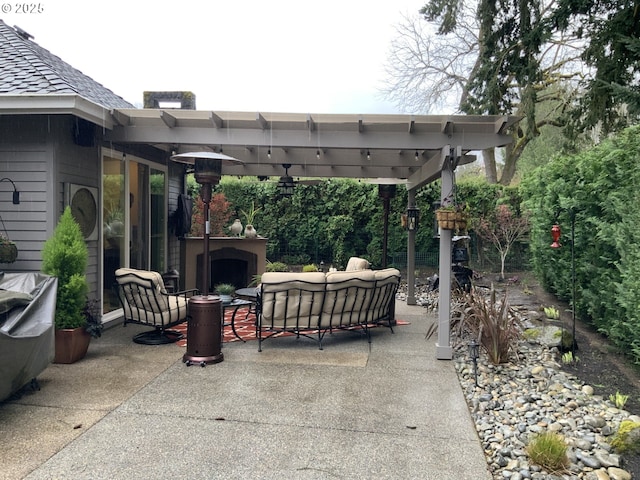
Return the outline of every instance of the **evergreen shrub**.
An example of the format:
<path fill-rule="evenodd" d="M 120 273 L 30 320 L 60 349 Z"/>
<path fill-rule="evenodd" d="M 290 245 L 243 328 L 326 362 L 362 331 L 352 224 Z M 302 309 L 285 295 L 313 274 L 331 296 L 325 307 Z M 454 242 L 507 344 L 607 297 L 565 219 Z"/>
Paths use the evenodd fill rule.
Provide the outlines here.
<path fill-rule="evenodd" d="M 87 322 L 84 313 L 87 301 L 88 286 L 85 274 L 88 258 L 88 250 L 79 225 L 72 216 L 70 207 L 67 206 L 64 211 L 52 235 L 45 243 L 42 250 L 42 272 L 57 277 L 57 297 L 55 317 L 55 327 L 59 329 L 67 329 L 85 326 Z"/>

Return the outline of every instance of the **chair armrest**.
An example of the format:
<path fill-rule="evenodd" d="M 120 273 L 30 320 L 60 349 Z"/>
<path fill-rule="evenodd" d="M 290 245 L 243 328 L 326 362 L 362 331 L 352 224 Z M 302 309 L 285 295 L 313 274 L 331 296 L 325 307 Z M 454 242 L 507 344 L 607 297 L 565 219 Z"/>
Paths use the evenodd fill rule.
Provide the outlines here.
<path fill-rule="evenodd" d="M 168 293 L 168 295 L 177 296 L 182 296 L 186 298 L 190 297 L 194 295 L 198 295 L 200 294 L 199 289 L 193 288 L 195 289 L 189 289 L 173 293 Z"/>

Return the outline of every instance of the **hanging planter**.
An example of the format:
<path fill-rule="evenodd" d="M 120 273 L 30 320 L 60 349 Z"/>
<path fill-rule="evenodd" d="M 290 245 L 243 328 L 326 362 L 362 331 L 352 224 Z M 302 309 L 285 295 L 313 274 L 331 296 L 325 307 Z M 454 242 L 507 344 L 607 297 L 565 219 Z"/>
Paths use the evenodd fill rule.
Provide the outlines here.
<path fill-rule="evenodd" d="M 4 233 L 0 232 L 0 264 L 5 263 L 13 263 L 17 258 L 18 254 L 18 250 L 16 244 L 10 240 L 6 232 L 6 228 L 3 221 L 0 216 L 0 221 L 3 227 Z"/>
<path fill-rule="evenodd" d="M 436 210 L 436 217 L 438 224 L 441 229 L 454 230 L 465 230 L 467 227 L 468 217 L 466 213 L 462 210 L 460 206 L 450 206 L 448 207 L 443 207 Z"/>
<path fill-rule="evenodd" d="M 17 259 L 18 251 L 17 247 L 15 243 L 7 239 L 0 233 L 0 263 L 13 263 Z"/>

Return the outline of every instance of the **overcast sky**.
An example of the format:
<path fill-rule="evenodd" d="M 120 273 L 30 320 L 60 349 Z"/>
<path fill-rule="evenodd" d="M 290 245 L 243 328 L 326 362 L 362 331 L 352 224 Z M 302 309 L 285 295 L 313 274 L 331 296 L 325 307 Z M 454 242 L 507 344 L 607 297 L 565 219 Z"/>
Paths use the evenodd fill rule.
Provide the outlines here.
<path fill-rule="evenodd" d="M 298 0 L 191 0 L 169 1 L 113 0 L 101 3 L 76 0 L 45 0 L 29 4 L 0 0 L 0 19 L 10 26 L 16 25 L 34 36 L 34 41 L 135 105 L 141 107 L 143 91 L 188 90 L 196 93 L 196 107 L 200 110 L 219 110 L 315 113 L 406 113 L 382 99 L 380 92 L 385 75 L 384 67 L 395 29 L 405 15 L 416 16 L 424 0 L 324 0 L 317 2 Z M 26 13 L 17 11 L 20 5 L 38 5 L 43 12 Z"/>

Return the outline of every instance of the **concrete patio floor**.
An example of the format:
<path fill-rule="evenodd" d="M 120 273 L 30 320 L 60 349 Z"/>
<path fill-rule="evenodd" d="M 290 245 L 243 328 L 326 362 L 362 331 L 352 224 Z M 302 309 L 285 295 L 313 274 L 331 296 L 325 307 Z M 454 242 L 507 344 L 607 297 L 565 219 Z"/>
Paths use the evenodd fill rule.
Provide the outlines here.
<path fill-rule="evenodd" d="M 489 480 L 486 460 L 451 361 L 436 360 L 434 340 L 424 340 L 427 327 L 435 319 L 422 308 L 397 302 L 396 317 L 412 323 L 396 327 L 393 335 L 385 327 L 372 330 L 372 344 L 352 333 L 341 332 L 327 338 L 322 351 L 308 339 L 282 338 L 266 340 L 259 354 L 256 341 L 224 343 L 224 361 L 215 365 L 187 367 L 181 360 L 185 349 L 176 345 L 145 346 L 132 343 L 131 336 L 147 328 L 129 325 L 108 328 L 100 339 L 93 339 L 87 358 L 73 365 L 51 365 L 37 378 L 41 388 L 0 404 L 1 451 L 0 479 L 156 479 L 165 478 L 284 479 L 363 478 Z"/>

